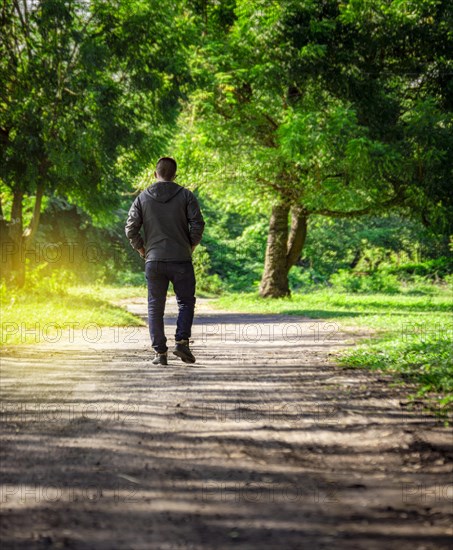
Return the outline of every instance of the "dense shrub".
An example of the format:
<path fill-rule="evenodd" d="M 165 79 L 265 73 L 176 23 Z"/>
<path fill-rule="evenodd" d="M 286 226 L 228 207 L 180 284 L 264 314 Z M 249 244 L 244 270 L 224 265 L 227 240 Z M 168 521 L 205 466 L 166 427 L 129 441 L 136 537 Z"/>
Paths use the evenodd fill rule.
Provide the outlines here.
<path fill-rule="evenodd" d="M 369 274 L 358 273 L 347 270 L 340 270 L 330 277 L 330 282 L 335 289 L 350 292 L 367 292 L 396 293 L 401 290 L 400 283 L 395 275 L 390 274 L 386 272 L 377 271 Z"/>

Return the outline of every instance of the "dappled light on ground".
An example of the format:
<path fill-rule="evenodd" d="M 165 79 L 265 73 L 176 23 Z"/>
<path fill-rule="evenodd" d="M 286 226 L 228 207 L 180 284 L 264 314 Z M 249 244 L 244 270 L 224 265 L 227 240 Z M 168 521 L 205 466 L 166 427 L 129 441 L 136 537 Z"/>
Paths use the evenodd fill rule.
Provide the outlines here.
<path fill-rule="evenodd" d="M 153 366 L 146 327 L 104 329 L 98 342 L 88 341 L 76 330 L 72 341 L 47 342 L 7 352 L 2 361 L 3 434 L 2 467 L 2 541 L 17 548 L 61 547 L 66 548 L 232 548 L 376 548 L 448 548 L 452 530 L 451 460 L 453 455 L 451 434 L 435 416 L 401 399 L 401 389 L 385 376 L 341 369 L 329 360 L 329 354 L 344 346 L 352 346 L 351 335 L 338 324 L 333 328 L 307 318 L 213 312 L 205 301 L 200 301 L 193 334 L 196 364 L 188 367 L 171 356 L 168 368 Z M 145 300 L 135 300 L 130 310 L 145 316 Z M 172 335 L 175 323 L 174 308 L 168 307 L 168 336 Z"/>

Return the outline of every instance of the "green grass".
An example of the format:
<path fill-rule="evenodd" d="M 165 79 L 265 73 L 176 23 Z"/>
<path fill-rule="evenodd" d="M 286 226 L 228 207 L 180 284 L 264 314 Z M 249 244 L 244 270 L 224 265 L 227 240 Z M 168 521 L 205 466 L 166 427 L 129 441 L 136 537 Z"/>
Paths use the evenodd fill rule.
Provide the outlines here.
<path fill-rule="evenodd" d="M 374 335 L 348 351 L 340 353 L 337 359 L 343 366 L 373 369 L 392 373 L 405 380 L 417 383 L 418 387 L 417 395 L 425 395 L 429 392 L 439 393 L 441 406 L 447 406 L 453 402 L 452 310 L 453 292 L 440 288 L 426 296 L 413 296 L 406 294 L 349 294 L 331 290 L 325 290 L 293 295 L 289 298 L 275 299 L 262 299 L 254 293 L 225 295 L 215 301 L 215 306 L 222 309 L 251 313 L 269 313 L 304 316 L 335 321 L 341 327 L 358 327 L 362 329 L 373 329 Z"/>
<path fill-rule="evenodd" d="M 76 329 L 85 327 L 93 323 L 99 326 L 141 326 L 145 324 L 142 320 L 118 306 L 111 303 L 118 300 L 138 296 L 146 295 L 145 290 L 138 287 L 126 287 L 122 288 L 95 286 L 93 287 L 79 287 L 59 288 L 52 291 L 41 287 L 31 290 L 16 291 L 12 293 L 3 288 L 0 298 L 1 318 L 1 325 L 0 344 L 4 346 L 35 343 L 37 338 L 33 332 L 26 332 L 36 329 L 39 338 L 42 334 L 47 338 L 51 338 L 59 330 L 65 330 L 68 326 L 72 326 Z"/>
<path fill-rule="evenodd" d="M 144 281 L 143 285 L 131 286 L 102 285 L 90 286 L 80 286 L 71 288 L 70 291 L 72 295 L 93 295 L 102 300 L 110 302 L 116 302 L 120 300 L 124 300 L 130 298 L 147 298 L 147 289 Z"/>
<path fill-rule="evenodd" d="M 65 276 L 61 275 L 59 279 L 53 277 L 37 279 L 22 290 L 12 291 L 4 286 L 0 286 L 0 346 L 9 346 L 21 344 L 33 344 L 40 340 L 40 336 L 45 335 L 45 339 L 52 339 L 59 329 L 66 330 L 70 325 L 75 329 L 85 327 L 90 324 L 95 324 L 101 327 L 120 326 L 141 326 L 145 324 L 141 319 L 130 313 L 117 303 L 123 300 L 147 297 L 147 290 L 145 282 L 138 286 L 111 286 L 103 285 L 81 286 L 71 286 L 62 282 Z M 32 330 L 36 329 L 38 336 Z M 168 294 L 172 294 L 171 287 Z"/>

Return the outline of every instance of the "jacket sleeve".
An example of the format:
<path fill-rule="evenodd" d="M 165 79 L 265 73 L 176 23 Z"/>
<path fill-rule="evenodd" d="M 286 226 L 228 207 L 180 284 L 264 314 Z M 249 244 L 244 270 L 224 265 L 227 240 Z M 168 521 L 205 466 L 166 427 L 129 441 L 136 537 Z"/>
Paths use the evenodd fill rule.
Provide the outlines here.
<path fill-rule="evenodd" d="M 189 230 L 191 245 L 193 246 L 199 244 L 202 238 L 203 233 L 205 224 L 198 202 L 195 196 L 192 192 L 189 192 L 188 200 L 187 205 L 187 217 L 189 225 Z"/>
<path fill-rule="evenodd" d="M 140 232 L 143 222 L 141 203 L 138 196 L 134 201 L 129 211 L 127 220 L 125 228 L 125 233 L 130 242 L 131 246 L 135 249 L 138 250 L 144 247 L 144 242 Z"/>

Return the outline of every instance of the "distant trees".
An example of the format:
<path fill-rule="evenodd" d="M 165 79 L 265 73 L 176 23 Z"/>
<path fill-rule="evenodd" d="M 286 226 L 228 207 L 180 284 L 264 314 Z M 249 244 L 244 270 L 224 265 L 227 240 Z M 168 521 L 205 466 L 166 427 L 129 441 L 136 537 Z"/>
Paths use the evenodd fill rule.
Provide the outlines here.
<path fill-rule="evenodd" d="M 434 0 L 416 0 L 400 2 L 357 0 L 341 3 L 336 0 L 317 2 L 286 0 L 278 3 L 259 0 L 240 0 L 222 29 L 215 20 L 212 33 L 208 32 L 193 64 L 197 70 L 200 87 L 192 96 L 183 132 L 191 128 L 195 160 L 203 157 L 203 151 L 241 168 L 241 186 L 249 184 L 273 202 L 264 271 L 260 291 L 263 296 L 278 297 L 289 293 L 288 272 L 300 256 L 305 241 L 309 217 L 316 214 L 337 217 L 348 217 L 381 212 L 396 207 L 411 215 L 418 215 L 425 224 L 447 224 L 452 210 L 451 184 L 453 152 L 452 112 L 453 94 L 451 52 L 453 48 L 453 4 Z"/>
<path fill-rule="evenodd" d="M 15 282 L 24 281 L 23 256 L 37 229 L 45 195 L 60 194 L 97 218 L 108 217 L 135 175 L 153 159 L 172 135 L 182 101 L 177 150 L 182 164 L 191 169 L 195 180 L 209 176 L 213 193 L 231 193 L 231 202 L 249 202 L 249 208 L 271 207 L 265 267 L 260 288 L 262 296 L 283 296 L 289 293 L 288 272 L 301 255 L 312 216 L 353 217 L 397 208 L 406 215 L 419 217 L 425 225 L 452 231 L 453 210 L 451 188 L 453 159 L 452 104 L 453 3 L 436 0 L 409 0 L 402 2 L 383 0 L 283 0 L 277 3 L 269 0 L 178 0 L 160 3 L 147 0 L 4 0 L 0 13 L 0 140 L 1 184 L 0 225 L 8 231 Z M 236 183 L 234 192 L 226 186 L 225 168 Z M 221 185 L 217 184 L 212 166 L 223 168 Z"/>
<path fill-rule="evenodd" d="M 8 232 L 11 246 L 2 252 L 3 269 L 9 256 L 16 283 L 22 284 L 24 276 L 24 253 L 34 237 L 38 225 L 44 196 L 55 193 L 67 197 L 97 218 L 110 215 L 130 177 L 138 172 L 157 152 L 168 134 L 168 125 L 175 117 L 178 101 L 189 78 L 184 51 L 191 32 L 190 18 L 185 15 L 179 2 L 159 3 L 142 0 L 85 1 L 79 0 L 5 0 L 1 7 L 0 58 L 0 149 L 2 200 L 0 211 L 3 228 Z M 4 203 L 9 203 L 9 217 Z"/>

